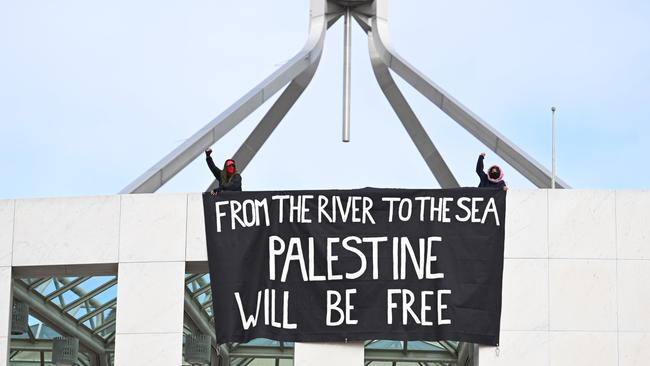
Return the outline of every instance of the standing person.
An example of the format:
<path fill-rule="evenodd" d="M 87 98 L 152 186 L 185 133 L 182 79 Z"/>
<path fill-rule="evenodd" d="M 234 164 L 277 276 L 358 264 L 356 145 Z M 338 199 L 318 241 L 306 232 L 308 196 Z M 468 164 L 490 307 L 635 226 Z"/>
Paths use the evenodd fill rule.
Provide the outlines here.
<path fill-rule="evenodd" d="M 217 193 L 223 191 L 242 191 L 242 179 L 240 174 L 236 169 L 236 165 L 234 159 L 228 159 L 225 161 L 223 170 L 218 168 L 211 157 L 212 149 L 210 148 L 205 150 L 207 165 L 219 183 L 219 186 L 212 193 Z"/>
<path fill-rule="evenodd" d="M 480 178 L 480 183 L 478 187 L 489 188 L 496 188 L 500 189 L 507 190 L 507 185 L 503 179 L 504 175 L 503 171 L 498 165 L 494 165 L 489 168 L 487 175 L 484 171 L 484 162 L 485 153 L 481 153 L 478 159 L 476 167 L 476 172 Z"/>

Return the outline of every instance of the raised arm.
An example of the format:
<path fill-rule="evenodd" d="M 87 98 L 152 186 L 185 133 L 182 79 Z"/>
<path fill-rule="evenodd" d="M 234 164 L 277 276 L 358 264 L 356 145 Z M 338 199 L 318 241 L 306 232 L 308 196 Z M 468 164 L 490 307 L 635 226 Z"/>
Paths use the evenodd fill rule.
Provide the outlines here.
<path fill-rule="evenodd" d="M 484 171 L 484 165 L 483 160 L 484 162 L 485 153 L 481 153 L 478 158 L 476 168 L 476 172 L 482 180 L 485 179 L 487 179 L 487 175 Z"/>
<path fill-rule="evenodd" d="M 210 155 L 212 151 L 210 148 L 205 151 L 206 155 L 206 161 L 209 168 L 215 177 L 220 183 L 221 181 L 221 169 L 220 169 L 215 165 L 213 160 Z"/>

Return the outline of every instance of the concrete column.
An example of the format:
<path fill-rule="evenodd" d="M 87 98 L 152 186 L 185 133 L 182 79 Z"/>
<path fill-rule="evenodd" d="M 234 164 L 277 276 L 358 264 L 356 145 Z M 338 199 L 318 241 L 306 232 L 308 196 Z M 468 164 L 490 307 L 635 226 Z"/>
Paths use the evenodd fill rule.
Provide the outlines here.
<path fill-rule="evenodd" d="M 4 366 L 8 364 L 8 351 L 11 322 L 12 290 L 11 292 L 12 275 L 11 264 L 13 236 L 14 202 L 13 200 L 0 201 L 0 366 Z"/>
<path fill-rule="evenodd" d="M 184 300 L 186 216 L 187 195 L 159 195 L 132 195 L 122 196 L 121 205 L 119 257 L 115 362 L 116 366 L 137 365 L 177 366 L 182 363 L 183 310 Z"/>
<path fill-rule="evenodd" d="M 120 263 L 118 269 L 118 285 L 115 360 L 115 366 L 140 365 L 175 366 L 182 364 L 183 306 L 183 293 L 185 266 L 183 262 L 158 262 L 156 263 Z"/>
<path fill-rule="evenodd" d="M 350 342 L 348 343 L 295 343 L 294 366 L 327 366 L 331 365 L 344 366 L 364 366 L 364 347 L 363 342 Z"/>

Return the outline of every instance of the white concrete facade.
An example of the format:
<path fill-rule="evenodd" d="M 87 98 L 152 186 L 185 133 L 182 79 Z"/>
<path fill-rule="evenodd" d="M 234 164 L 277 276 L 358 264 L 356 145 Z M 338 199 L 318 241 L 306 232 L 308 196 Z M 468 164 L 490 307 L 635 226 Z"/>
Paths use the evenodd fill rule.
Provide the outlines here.
<path fill-rule="evenodd" d="M 512 190 L 508 192 L 501 343 L 500 348 L 480 347 L 479 365 L 647 365 L 650 361 L 650 267 L 650 191 L 574 190 Z M 92 264 L 103 270 L 116 267 L 118 276 L 118 301 L 115 362 L 118 366 L 134 364 L 180 365 L 182 356 L 184 276 L 187 262 L 207 262 L 201 195 L 192 193 L 9 200 L 0 201 L 0 327 L 0 365 L 7 364 L 12 275 L 49 271 L 41 266 L 57 266 L 57 271 L 77 265 Z M 345 344 L 296 344 L 295 365 L 313 365 L 335 359 L 337 365 L 363 365 L 363 346 L 358 343 Z"/>
<path fill-rule="evenodd" d="M 650 279 L 650 191 L 556 190 L 511 190 L 508 194 L 500 349 L 480 347 L 479 362 L 480 366 L 539 365 L 616 365 L 625 366 L 650 364 L 650 358 Z"/>

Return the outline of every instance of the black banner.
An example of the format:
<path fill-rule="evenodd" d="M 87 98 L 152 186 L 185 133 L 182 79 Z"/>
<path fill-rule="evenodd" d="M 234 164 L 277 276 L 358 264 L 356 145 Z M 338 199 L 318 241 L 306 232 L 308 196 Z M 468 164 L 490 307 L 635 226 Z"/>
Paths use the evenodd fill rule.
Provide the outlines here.
<path fill-rule="evenodd" d="M 203 195 L 208 255 L 217 342 L 242 342 L 261 337 L 284 341 L 336 341 L 382 339 L 405 340 L 449 340 L 498 345 L 500 325 L 506 191 L 471 188 L 430 190 L 380 189 L 367 188 L 356 190 L 250 192 L 222 192 L 218 197 L 207 193 Z"/>

